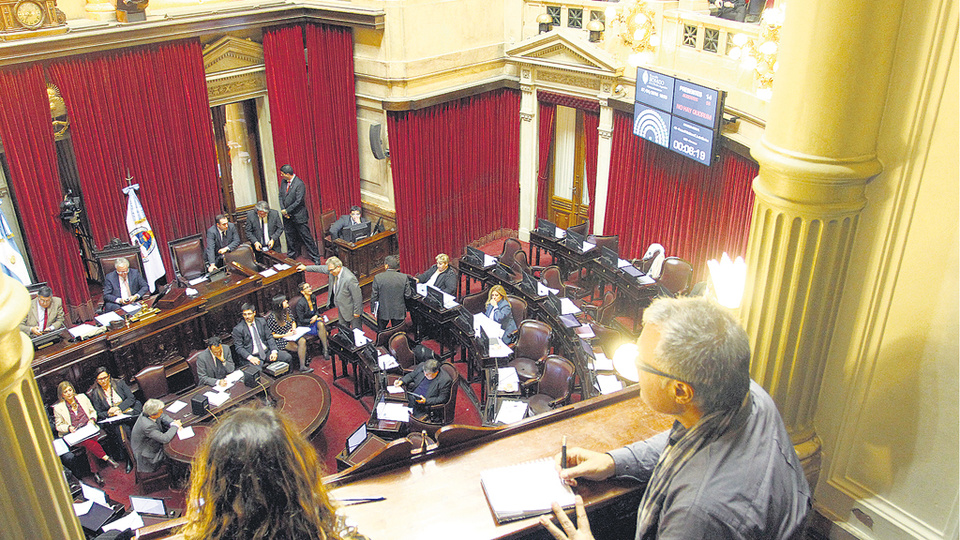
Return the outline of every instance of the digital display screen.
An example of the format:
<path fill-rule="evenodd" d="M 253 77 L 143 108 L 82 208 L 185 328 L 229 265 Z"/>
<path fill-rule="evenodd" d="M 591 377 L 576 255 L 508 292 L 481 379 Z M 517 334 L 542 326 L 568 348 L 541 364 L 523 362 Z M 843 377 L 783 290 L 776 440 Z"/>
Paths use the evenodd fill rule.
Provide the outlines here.
<path fill-rule="evenodd" d="M 672 111 L 674 96 L 675 78 L 642 68 L 638 68 L 635 98 L 637 102 L 654 107 L 662 111 Z"/>
<path fill-rule="evenodd" d="M 715 133 L 712 129 L 689 122 L 677 117 L 673 117 L 670 140 L 670 149 L 705 165 L 711 165 L 713 154 L 713 148 Z"/>
<path fill-rule="evenodd" d="M 669 148 L 671 117 L 668 113 L 659 110 L 639 103 L 635 103 L 635 112 L 633 133 L 642 138 L 666 148 Z"/>
<path fill-rule="evenodd" d="M 713 129 L 717 127 L 717 120 L 719 97 L 719 91 L 681 80 L 677 80 L 674 86 L 674 95 L 672 111 L 674 115 Z"/>

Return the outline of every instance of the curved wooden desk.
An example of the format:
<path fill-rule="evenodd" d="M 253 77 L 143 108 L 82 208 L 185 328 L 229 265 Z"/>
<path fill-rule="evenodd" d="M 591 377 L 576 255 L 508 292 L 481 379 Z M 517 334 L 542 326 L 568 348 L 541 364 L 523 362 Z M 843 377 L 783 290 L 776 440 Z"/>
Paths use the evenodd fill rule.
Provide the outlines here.
<path fill-rule="evenodd" d="M 294 373 L 283 377 L 270 386 L 269 391 L 276 402 L 276 407 L 286 415 L 300 433 L 309 438 L 324 425 L 329 415 L 331 403 L 329 387 L 320 377 L 312 373 Z M 202 444 L 212 431 L 212 424 L 192 425 L 194 437 L 183 440 L 176 437 L 165 446 L 165 452 L 171 459 L 183 463 L 190 463 Z"/>

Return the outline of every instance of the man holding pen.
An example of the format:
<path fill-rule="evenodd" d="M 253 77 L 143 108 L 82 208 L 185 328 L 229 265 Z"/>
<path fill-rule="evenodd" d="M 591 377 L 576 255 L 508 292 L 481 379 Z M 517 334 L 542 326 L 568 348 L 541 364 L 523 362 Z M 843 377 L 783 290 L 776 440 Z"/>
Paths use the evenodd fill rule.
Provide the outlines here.
<path fill-rule="evenodd" d="M 605 453 L 574 447 L 557 456 L 561 479 L 575 486 L 578 479 L 599 480 L 617 476 L 649 481 L 638 511 L 636 539 L 801 539 L 805 517 L 810 505 L 810 491 L 799 462 L 776 406 L 768 394 L 749 378 L 749 345 L 746 333 L 730 313 L 706 299 L 660 299 L 644 311 L 644 328 L 638 340 L 639 354 L 636 360 L 642 400 L 653 409 L 676 418 L 673 428 L 651 438 Z M 562 530 L 543 515 L 541 522 L 557 540 L 593 539 L 582 500 L 577 497 L 575 526 L 556 504 L 554 509 Z"/>

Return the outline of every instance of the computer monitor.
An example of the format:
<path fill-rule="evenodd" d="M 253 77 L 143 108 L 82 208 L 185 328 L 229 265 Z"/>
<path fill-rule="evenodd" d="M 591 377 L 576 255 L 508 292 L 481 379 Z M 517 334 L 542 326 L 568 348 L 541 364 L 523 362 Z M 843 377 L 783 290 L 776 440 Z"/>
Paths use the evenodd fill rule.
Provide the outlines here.
<path fill-rule="evenodd" d="M 443 292 L 436 288 L 431 286 L 427 286 L 427 294 L 425 298 L 425 302 L 432 305 L 437 308 L 443 308 L 444 304 Z"/>
<path fill-rule="evenodd" d="M 508 266 L 502 263 L 498 262 L 495 266 L 490 269 L 490 273 L 494 276 L 502 281 L 509 283 L 513 281 L 514 275 L 513 270 Z"/>
<path fill-rule="evenodd" d="M 614 269 L 618 268 L 619 264 L 619 257 L 617 252 L 605 246 L 601 246 L 600 251 L 601 251 L 601 255 L 600 259 L 601 263 L 610 268 Z"/>
<path fill-rule="evenodd" d="M 368 435 L 366 422 L 363 422 L 346 440 L 346 451 L 348 455 L 351 454 L 367 439 Z"/>
<path fill-rule="evenodd" d="M 541 296 L 538 291 L 538 281 L 531 275 L 525 272 L 521 272 L 520 289 L 532 297 L 537 297 Z"/>
<path fill-rule="evenodd" d="M 544 219 L 538 219 L 536 228 L 537 232 L 543 235 L 547 235 L 552 237 L 556 237 L 556 225 L 548 220 Z"/>
<path fill-rule="evenodd" d="M 485 356 L 489 355 L 490 345 L 490 340 L 485 331 L 481 328 L 478 334 L 477 338 L 478 346 L 479 350 L 478 351 L 481 356 Z"/>
<path fill-rule="evenodd" d="M 561 308 L 561 302 L 559 298 L 553 292 L 549 292 L 546 299 L 544 303 L 545 308 L 550 311 L 553 316 L 559 317 L 562 311 Z"/>
<path fill-rule="evenodd" d="M 563 241 L 564 245 L 574 251 L 578 252 L 582 252 L 583 248 L 583 244 L 585 240 L 585 236 L 570 230 L 567 230 L 567 233 Z"/>
<path fill-rule="evenodd" d="M 372 223 L 368 221 L 356 224 L 352 223 L 341 230 L 341 237 L 345 242 L 354 243 L 371 235 L 371 229 Z"/>
<path fill-rule="evenodd" d="M 457 307 L 457 314 L 454 322 L 459 328 L 465 332 L 470 333 L 473 331 L 473 325 L 474 315 L 462 305 Z"/>
<path fill-rule="evenodd" d="M 464 257 L 468 262 L 476 266 L 482 267 L 484 266 L 485 254 L 484 252 L 474 247 L 470 246 L 466 246 L 466 253 Z"/>

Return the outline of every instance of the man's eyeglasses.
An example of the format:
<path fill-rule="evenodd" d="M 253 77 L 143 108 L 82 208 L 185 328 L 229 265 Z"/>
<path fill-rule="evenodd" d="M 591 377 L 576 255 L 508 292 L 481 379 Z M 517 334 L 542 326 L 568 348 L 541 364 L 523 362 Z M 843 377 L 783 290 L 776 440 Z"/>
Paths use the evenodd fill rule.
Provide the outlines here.
<path fill-rule="evenodd" d="M 638 362 L 638 366 L 640 370 L 657 375 L 662 377 L 679 381 L 689 385 L 692 387 L 696 385 L 688 381 L 675 376 L 658 370 L 649 365 L 644 362 Z"/>

